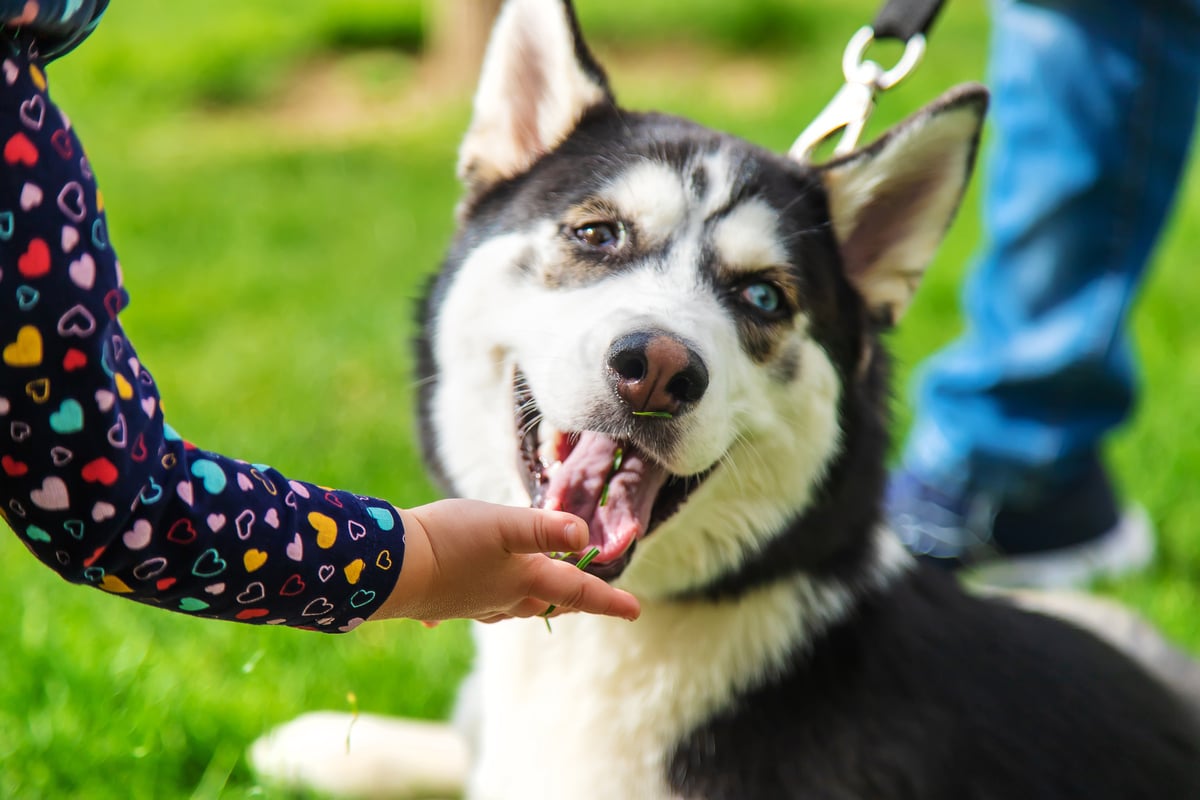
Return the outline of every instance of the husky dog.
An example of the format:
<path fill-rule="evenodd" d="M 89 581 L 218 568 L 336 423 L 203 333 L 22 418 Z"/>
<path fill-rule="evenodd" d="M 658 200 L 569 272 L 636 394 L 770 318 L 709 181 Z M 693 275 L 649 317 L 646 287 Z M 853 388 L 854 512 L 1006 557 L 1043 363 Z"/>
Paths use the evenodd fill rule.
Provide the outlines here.
<path fill-rule="evenodd" d="M 881 524 L 887 447 L 887 361 L 880 336 L 901 317 L 958 205 L 973 164 L 988 96 L 978 85 L 955 88 L 869 146 L 816 168 L 682 119 L 620 109 L 565 0 L 508 0 L 493 33 L 459 167 L 468 190 L 459 208 L 460 230 L 424 305 L 420 407 L 427 462 L 448 493 L 498 502 L 566 509 L 587 518 L 597 555 L 587 569 L 639 595 L 644 613 L 636 624 L 583 615 L 518 621 L 478 627 L 478 662 L 463 709 L 472 749 L 468 797 L 521 799 L 964 798 L 1200 798 L 1200 731 L 1177 698 L 1116 650 L 1072 625 L 963 592 L 952 578 L 916 564 Z"/>

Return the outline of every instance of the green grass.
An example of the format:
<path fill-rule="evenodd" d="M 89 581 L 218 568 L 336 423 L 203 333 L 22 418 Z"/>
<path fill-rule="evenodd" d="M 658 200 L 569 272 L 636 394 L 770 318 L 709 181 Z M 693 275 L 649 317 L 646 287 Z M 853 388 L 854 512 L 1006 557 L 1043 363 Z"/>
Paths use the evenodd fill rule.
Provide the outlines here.
<path fill-rule="evenodd" d="M 465 123 L 470 89 L 442 105 L 399 102 L 413 76 L 421 7 L 419 0 L 260 0 L 212 12 L 207 5 L 118 0 L 97 36 L 50 72 L 56 96 L 80 130 L 101 180 L 133 304 L 122 319 L 161 387 L 173 426 L 206 447 L 269 463 L 300 476 L 415 504 L 435 497 L 421 470 L 413 436 L 410 340 L 416 300 L 451 234 L 456 140 Z M 277 794 L 255 785 L 243 759 L 244 748 L 264 730 L 309 709 L 348 709 L 351 691 L 364 712 L 442 717 L 470 657 L 465 625 L 449 624 L 432 631 L 404 622 L 370 625 L 345 638 L 200 621 L 65 584 L 6 535 L 0 537 L 0 602 L 8 621 L 0 663 L 0 797 L 168 798 L 259 797 Z M 633 107 L 661 107 L 784 150 L 838 86 L 840 51 L 852 31 L 873 14 L 875 2 L 666 3 L 643 0 L 580 0 L 583 25 L 601 34 L 597 46 L 619 95 Z M 1200 250 L 1200 183 L 1193 172 L 1183 187 L 1180 206 L 1134 320 L 1146 378 L 1144 408 L 1112 446 L 1112 461 L 1128 493 L 1146 504 L 1160 532 L 1162 557 L 1153 570 L 1105 588 L 1145 612 L 1188 647 L 1200 652 L 1200 498 L 1190 484 L 1200 470 L 1200 353 L 1193 310 L 1200 302 L 1193 254 Z M 973 193 L 894 344 L 906 371 L 958 330 L 957 289 L 978 233 Z M 986 21 L 980 8 L 950 3 L 924 67 L 881 104 L 875 132 L 956 82 L 982 76 Z M 307 92 L 315 64 L 368 99 L 360 118 L 325 127 L 326 116 L 290 117 L 284 98 Z M 326 101 L 321 83 L 311 87 L 313 108 Z"/>

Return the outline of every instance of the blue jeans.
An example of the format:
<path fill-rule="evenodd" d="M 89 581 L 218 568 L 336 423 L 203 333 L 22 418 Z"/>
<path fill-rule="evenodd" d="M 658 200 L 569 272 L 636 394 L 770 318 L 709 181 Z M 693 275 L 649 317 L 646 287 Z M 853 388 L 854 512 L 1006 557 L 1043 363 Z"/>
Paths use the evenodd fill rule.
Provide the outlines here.
<path fill-rule="evenodd" d="M 1131 413 L 1137 375 L 1127 330 L 1131 304 L 1176 192 L 1192 136 L 1200 84 L 1200 0 L 1070 0 L 1036 2 L 994 1 L 990 76 L 994 133 L 986 165 L 985 245 L 963 293 L 966 333 L 926 363 L 918 384 L 917 416 L 904 453 L 904 466 L 924 482 L 958 497 L 981 492 L 998 499 L 1033 502 L 1049 485 L 1070 480 L 1096 453 L 1101 439 Z"/>

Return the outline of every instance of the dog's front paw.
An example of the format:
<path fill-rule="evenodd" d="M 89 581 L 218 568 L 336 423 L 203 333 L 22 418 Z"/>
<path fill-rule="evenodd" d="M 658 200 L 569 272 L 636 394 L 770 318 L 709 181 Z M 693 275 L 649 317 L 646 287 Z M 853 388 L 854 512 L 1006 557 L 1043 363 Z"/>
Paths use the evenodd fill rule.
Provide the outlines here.
<path fill-rule="evenodd" d="M 249 757 L 253 769 L 264 782 L 292 788 L 314 790 L 339 796 L 371 798 L 457 798 L 462 794 L 467 769 L 466 746 L 458 733 L 446 724 L 331 712 L 315 712 L 304 715 L 269 732 L 251 745 Z"/>

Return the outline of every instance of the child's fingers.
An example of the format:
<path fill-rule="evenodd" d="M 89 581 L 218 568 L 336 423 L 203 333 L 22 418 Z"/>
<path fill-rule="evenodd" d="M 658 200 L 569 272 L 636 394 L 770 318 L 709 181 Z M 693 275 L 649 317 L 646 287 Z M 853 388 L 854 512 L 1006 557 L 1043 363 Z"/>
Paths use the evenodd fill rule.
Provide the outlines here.
<path fill-rule="evenodd" d="M 508 610 L 507 616 L 517 618 L 525 618 L 543 615 L 551 606 L 551 604 L 539 597 L 527 597 Z"/>
<path fill-rule="evenodd" d="M 531 595 L 553 605 L 572 610 L 618 617 L 630 620 L 636 619 L 640 614 L 640 605 L 635 597 L 627 592 L 613 588 L 601 579 L 580 570 L 569 564 L 547 559 L 545 565 L 538 572 L 530 591 Z"/>
<path fill-rule="evenodd" d="M 497 507 L 492 512 L 491 524 L 498 524 L 502 545 L 508 552 L 525 554 L 557 552 L 579 552 L 588 545 L 588 525 L 581 519 L 566 512 L 506 507 Z"/>

